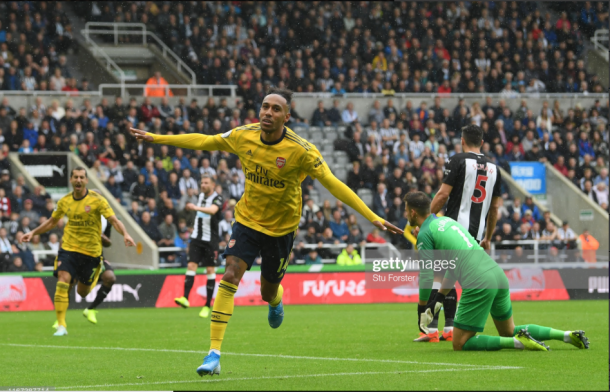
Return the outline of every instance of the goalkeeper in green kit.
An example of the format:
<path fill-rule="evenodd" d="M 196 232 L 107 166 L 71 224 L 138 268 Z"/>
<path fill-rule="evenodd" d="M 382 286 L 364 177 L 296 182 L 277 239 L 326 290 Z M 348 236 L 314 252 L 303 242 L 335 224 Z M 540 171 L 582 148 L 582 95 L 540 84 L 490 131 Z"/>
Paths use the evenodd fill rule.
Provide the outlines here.
<path fill-rule="evenodd" d="M 431 200 L 422 192 L 412 192 L 405 196 L 407 216 L 410 224 L 421 228 L 417 238 L 417 247 L 422 259 L 426 260 L 432 256 L 433 251 L 451 253 L 451 259 L 441 286 L 433 301 L 428 302 L 432 286 L 434 270 L 430 269 L 420 269 L 419 289 L 419 302 L 420 328 L 428 334 L 427 326 L 441 308 L 446 294 L 459 282 L 462 287 L 462 293 L 457 309 L 454 321 L 453 344 L 454 350 L 483 351 L 493 351 L 503 349 L 522 349 L 538 351 L 550 351 L 544 340 L 556 340 L 571 344 L 581 349 L 589 349 L 589 343 L 584 331 L 562 331 L 533 324 L 514 326 L 508 280 L 504 272 L 492 258 L 488 256 L 466 229 L 457 222 L 447 217 L 438 217 L 430 212 Z M 490 313 L 500 336 L 475 335 L 483 330 Z"/>

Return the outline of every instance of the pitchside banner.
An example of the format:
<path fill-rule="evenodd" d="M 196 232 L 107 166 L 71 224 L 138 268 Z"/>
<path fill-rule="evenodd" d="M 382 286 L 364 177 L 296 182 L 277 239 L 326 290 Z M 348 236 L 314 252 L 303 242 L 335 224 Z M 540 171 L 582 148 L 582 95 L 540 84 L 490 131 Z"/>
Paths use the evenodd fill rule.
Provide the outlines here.
<path fill-rule="evenodd" d="M 375 282 L 378 288 L 373 285 L 371 272 L 344 272 L 288 273 L 282 282 L 284 289 L 284 304 L 355 304 L 378 303 L 413 303 L 418 301 L 419 271 L 409 271 L 399 274 L 400 280 L 388 286 L 386 282 Z M 504 271 L 509 281 L 512 300 L 608 299 L 608 269 L 592 269 L 582 268 L 557 270 L 553 269 L 521 268 Z M 100 308 L 161 307 L 177 307 L 173 299 L 183 295 L 184 275 L 143 275 L 118 275 L 116 283 Z M 12 274 L 2 274 L 0 278 L 0 311 L 15 311 L 54 310 L 53 299 L 57 280 L 52 277 L 24 277 Z M 260 297 L 260 271 L 249 271 L 244 275 L 234 299 L 237 306 L 266 305 Z M 205 304 L 207 277 L 203 275 L 197 275 L 189 299 L 192 306 L 199 307 Z M 75 291 L 70 293 L 70 309 L 83 309 L 93 301 L 99 285 L 87 297 L 81 298 Z M 463 288 L 457 285 L 458 296 Z M 217 283 L 222 278 L 218 274 Z"/>

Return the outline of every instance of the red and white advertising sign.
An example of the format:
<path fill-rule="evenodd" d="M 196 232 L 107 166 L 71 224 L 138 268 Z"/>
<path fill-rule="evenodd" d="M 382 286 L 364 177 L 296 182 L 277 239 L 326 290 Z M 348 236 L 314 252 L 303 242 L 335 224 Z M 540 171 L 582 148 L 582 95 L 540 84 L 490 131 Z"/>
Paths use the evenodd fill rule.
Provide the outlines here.
<path fill-rule="evenodd" d="M 0 311 L 22 311 L 45 310 L 54 310 L 54 305 L 45 287 L 41 278 L 24 278 L 21 276 L 0 276 Z"/>
<path fill-rule="evenodd" d="M 284 292 L 283 300 L 285 304 L 353 304 L 376 303 L 417 303 L 419 294 L 417 274 L 413 271 L 414 279 L 394 288 L 380 289 L 366 289 L 365 272 L 346 272 L 344 273 L 299 273 L 287 274 L 282 281 Z M 569 300 L 568 292 L 562 286 L 561 278 L 556 270 L 540 270 L 523 275 L 517 271 L 507 271 L 510 285 L 520 287 L 519 289 L 511 289 L 511 300 Z M 257 305 L 267 305 L 262 301 L 260 291 L 260 272 L 247 271 L 244 276 L 235 295 L 235 306 Z M 184 275 L 167 276 L 155 307 L 177 307 L 173 299 L 183 295 Z M 205 306 L 207 278 L 203 275 L 197 275 L 189 299 L 191 306 Z M 457 286 L 458 298 L 461 294 L 461 288 Z M 221 276 L 216 276 L 217 283 L 221 280 Z"/>

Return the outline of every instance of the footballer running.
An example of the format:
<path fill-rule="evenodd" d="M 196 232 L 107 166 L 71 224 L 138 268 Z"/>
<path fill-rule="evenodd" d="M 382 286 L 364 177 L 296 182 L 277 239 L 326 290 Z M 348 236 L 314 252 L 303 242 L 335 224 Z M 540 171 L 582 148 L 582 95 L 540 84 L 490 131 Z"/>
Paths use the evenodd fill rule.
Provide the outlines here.
<path fill-rule="evenodd" d="M 67 335 L 66 313 L 69 305 L 69 295 L 70 285 L 73 279 L 78 280 L 77 291 L 80 296 L 86 297 L 96 285 L 99 278 L 104 269 L 104 261 L 102 255 L 102 216 L 124 237 L 124 242 L 127 247 L 136 245 L 124 227 L 123 223 L 119 221 L 106 199 L 96 192 L 90 192 L 87 188 L 88 180 L 86 168 L 76 167 L 71 171 L 70 181 L 74 191 L 59 200 L 51 218 L 30 232 L 24 235 L 22 241 L 29 242 L 33 236 L 45 233 L 53 229 L 64 216 L 68 216 L 68 222 L 64 230 L 61 247 L 55 261 L 55 267 L 58 279 L 54 301 L 58 325 L 54 336 L 63 336 Z"/>
<path fill-rule="evenodd" d="M 235 128 L 223 134 L 209 136 L 195 133 L 169 136 L 152 134 L 135 128 L 129 129 L 138 140 L 190 149 L 211 151 L 223 150 L 237 155 L 241 161 L 246 179 L 245 191 L 235 208 L 235 220 L 230 240 L 224 252 L 226 268 L 218 289 L 211 316 L 211 348 L 203 363 L 197 370 L 199 376 L 220 374 L 221 346 L 227 326 L 234 309 L 234 297 L 243 274 L 251 268 L 256 257 L 261 256 L 261 295 L 263 300 L 269 304 L 268 321 L 271 328 L 278 328 L 283 321 L 284 313 L 282 301 L 283 289 L 281 282 L 287 268 L 302 210 L 301 183 L 308 175 L 317 180 L 338 199 L 353 208 L 380 229 L 402 234 L 402 230 L 385 221 L 372 212 L 352 190 L 334 176 L 316 147 L 285 126 L 290 117 L 292 91 L 280 88 L 271 88 L 262 103 L 259 115 L 260 122 Z"/>

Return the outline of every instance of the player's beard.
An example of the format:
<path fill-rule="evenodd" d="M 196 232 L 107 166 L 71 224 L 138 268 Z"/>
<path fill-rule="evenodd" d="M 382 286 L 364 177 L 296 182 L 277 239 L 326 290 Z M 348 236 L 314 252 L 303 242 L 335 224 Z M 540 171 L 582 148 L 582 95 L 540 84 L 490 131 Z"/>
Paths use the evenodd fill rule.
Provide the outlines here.
<path fill-rule="evenodd" d="M 279 127 L 279 123 L 277 125 L 273 118 L 269 118 L 271 119 L 264 119 L 271 122 L 269 123 L 264 123 L 262 118 L 260 123 L 261 129 L 261 130 L 267 134 L 271 134 L 277 131 Z"/>

